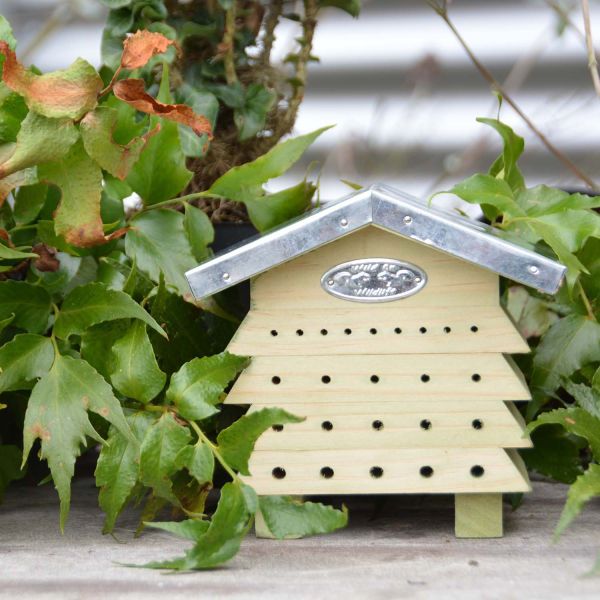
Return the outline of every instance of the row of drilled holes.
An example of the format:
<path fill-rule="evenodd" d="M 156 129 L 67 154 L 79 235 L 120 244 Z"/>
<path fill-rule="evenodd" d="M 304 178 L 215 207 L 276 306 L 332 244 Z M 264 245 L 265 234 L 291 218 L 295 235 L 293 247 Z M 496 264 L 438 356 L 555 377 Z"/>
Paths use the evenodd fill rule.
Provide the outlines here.
<path fill-rule="evenodd" d="M 433 425 L 431 421 L 427 419 L 422 419 L 419 425 L 421 429 L 426 430 L 432 429 Z M 480 430 L 483 428 L 484 424 L 481 419 L 474 419 L 471 423 L 472 429 Z M 379 431 L 384 430 L 384 423 L 380 420 L 374 420 L 371 425 L 374 430 Z M 334 427 L 333 422 L 326 420 L 321 423 L 321 428 L 326 431 L 331 431 Z M 282 424 L 276 424 L 272 426 L 273 431 L 279 432 L 283 431 L 284 427 Z"/>
<path fill-rule="evenodd" d="M 421 326 L 418 331 L 422 334 L 426 334 L 428 331 L 427 327 Z M 452 332 L 452 328 L 446 325 L 443 329 L 444 333 L 448 334 Z M 370 334 L 375 335 L 379 333 L 378 328 L 370 328 L 369 330 Z M 478 326 L 472 325 L 469 330 L 474 333 L 477 333 L 479 330 Z M 297 336 L 303 336 L 305 332 L 303 329 L 297 329 L 295 332 Z M 270 331 L 271 336 L 276 337 L 279 335 L 279 331 L 274 329 Z M 343 332 L 347 335 L 351 335 L 353 332 L 353 330 L 349 328 L 345 328 Z M 319 333 L 324 336 L 328 335 L 329 330 L 322 328 Z M 400 334 L 404 331 L 399 327 L 397 327 L 393 330 L 395 334 Z"/>
<path fill-rule="evenodd" d="M 485 472 L 484 466 L 478 465 L 473 465 L 470 470 L 471 476 L 478 478 L 483 476 Z M 434 470 L 430 465 L 427 465 L 420 467 L 419 472 L 422 477 L 429 478 L 434 475 Z M 328 479 L 333 478 L 335 473 L 331 467 L 326 466 L 321 468 L 320 473 L 321 477 Z M 383 468 L 379 466 L 374 466 L 368 471 L 373 478 L 380 478 L 383 476 L 384 472 Z M 272 471 L 272 476 L 277 479 L 282 479 L 286 477 L 286 470 L 282 467 L 275 467 Z"/>
<path fill-rule="evenodd" d="M 426 383 L 432 380 L 430 374 L 422 374 L 420 377 L 421 382 Z M 482 376 L 477 373 L 471 374 L 471 380 L 477 383 L 482 380 Z M 282 381 L 280 376 L 275 375 L 270 379 L 274 385 L 279 385 Z M 331 383 L 332 379 L 329 375 L 323 375 L 321 378 L 321 382 L 325 384 Z M 374 374 L 370 376 L 370 381 L 373 383 L 379 383 L 380 377 Z"/>

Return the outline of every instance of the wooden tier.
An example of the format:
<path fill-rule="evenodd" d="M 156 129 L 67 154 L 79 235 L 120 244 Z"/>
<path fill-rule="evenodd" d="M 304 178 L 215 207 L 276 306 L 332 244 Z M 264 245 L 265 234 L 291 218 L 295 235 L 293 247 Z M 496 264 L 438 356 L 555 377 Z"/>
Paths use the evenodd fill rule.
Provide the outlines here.
<path fill-rule="evenodd" d="M 422 354 L 407 354 L 399 356 L 387 355 L 344 355 L 288 357 L 255 357 L 237 381 L 226 399 L 226 403 L 278 406 L 285 408 L 289 404 L 327 403 L 333 408 L 339 402 L 360 402 L 366 404 L 370 402 L 421 402 L 461 401 L 466 405 L 478 406 L 486 402 L 530 399 L 530 394 L 521 374 L 511 360 L 499 354 L 440 354 L 433 356 Z"/>
<path fill-rule="evenodd" d="M 362 494 L 393 493 L 457 493 L 525 492 L 531 490 L 526 471 L 516 451 L 490 448 L 466 449 L 440 449 L 414 448 L 397 450 L 315 450 L 283 453 L 279 451 L 254 451 L 250 463 L 251 477 L 244 478 L 260 495 L 281 494 Z"/>
<path fill-rule="evenodd" d="M 324 414 L 307 415 L 306 405 L 293 406 L 293 414 L 307 417 L 303 422 L 276 426 L 262 435 L 255 446 L 255 450 L 277 450 L 282 452 L 317 449 L 323 450 L 427 448 L 527 448 L 533 446 L 525 431 L 523 420 L 512 404 L 508 406 L 501 402 L 495 404 L 487 403 L 479 410 L 467 405 L 449 407 L 439 402 L 433 408 L 430 403 L 416 401 L 403 404 L 404 410 L 390 414 L 386 404 L 374 402 L 358 405 L 362 411 L 357 415 L 346 412 L 347 404 L 332 404 Z M 257 406 L 251 406 L 250 412 L 258 410 Z"/>
<path fill-rule="evenodd" d="M 332 310 L 310 310 L 254 309 L 246 317 L 227 349 L 234 354 L 252 356 L 291 355 L 363 354 L 468 353 L 528 353 L 529 347 L 501 306 L 447 307 L 436 309 L 418 307 L 406 308 L 398 303 L 366 306 L 364 312 L 346 308 L 350 303 L 346 302 L 343 307 Z"/>

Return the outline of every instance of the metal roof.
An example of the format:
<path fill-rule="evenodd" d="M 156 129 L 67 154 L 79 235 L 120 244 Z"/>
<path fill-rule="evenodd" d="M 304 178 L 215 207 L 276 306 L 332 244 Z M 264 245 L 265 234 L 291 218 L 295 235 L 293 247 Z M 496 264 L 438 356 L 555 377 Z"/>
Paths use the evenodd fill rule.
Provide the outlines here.
<path fill-rule="evenodd" d="M 265 234 L 244 242 L 204 262 L 185 274 L 196 299 L 209 296 L 369 225 L 374 225 L 487 269 L 513 280 L 547 293 L 555 293 L 559 287 L 566 270 L 564 265 L 504 239 L 500 230 L 427 205 L 413 197 L 383 184 L 377 184 L 311 211 Z"/>

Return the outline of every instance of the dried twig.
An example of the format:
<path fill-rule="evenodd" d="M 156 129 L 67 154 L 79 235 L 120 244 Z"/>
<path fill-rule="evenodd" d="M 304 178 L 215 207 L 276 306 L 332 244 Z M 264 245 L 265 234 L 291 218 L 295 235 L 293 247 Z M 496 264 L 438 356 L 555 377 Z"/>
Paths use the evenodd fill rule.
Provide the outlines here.
<path fill-rule="evenodd" d="M 584 25 L 586 46 L 588 55 L 588 65 L 596 94 L 600 97 L 600 78 L 596 56 L 593 44 L 589 8 L 589 0 L 582 0 L 581 5 Z"/>
<path fill-rule="evenodd" d="M 232 85 L 238 81 L 235 66 L 235 32 L 236 10 L 236 2 L 234 1 L 231 7 L 226 11 L 224 35 L 223 34 L 222 45 L 224 53 L 224 63 L 226 80 L 228 85 Z"/>
<path fill-rule="evenodd" d="M 275 40 L 275 31 L 283 10 L 283 0 L 272 0 L 270 4 L 269 11 L 265 20 L 265 29 L 263 39 L 263 47 L 260 59 L 261 64 L 265 65 L 269 65 L 272 48 Z"/>
<path fill-rule="evenodd" d="M 523 111 L 506 91 L 502 85 L 497 81 L 489 70 L 480 62 L 459 32 L 450 18 L 447 9 L 446 1 L 440 4 L 432 0 L 428 3 L 439 15 L 445 22 L 467 54 L 473 64 L 481 75 L 495 91 L 501 95 L 503 99 L 521 118 L 529 128 L 538 138 L 551 154 L 552 154 L 560 161 L 579 179 L 592 189 L 596 189 L 596 185 L 592 179 L 584 172 L 549 140 L 545 135 L 531 120 Z"/>

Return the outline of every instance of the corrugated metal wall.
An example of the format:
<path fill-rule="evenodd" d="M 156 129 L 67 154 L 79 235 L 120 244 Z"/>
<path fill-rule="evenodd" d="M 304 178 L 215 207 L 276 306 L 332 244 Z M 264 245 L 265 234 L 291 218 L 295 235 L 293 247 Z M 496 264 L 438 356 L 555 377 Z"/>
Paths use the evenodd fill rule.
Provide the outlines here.
<path fill-rule="evenodd" d="M 365 184 L 382 180 L 421 196 L 445 187 L 473 170 L 486 168 L 499 148 L 496 139 L 474 120 L 476 116 L 495 116 L 497 103 L 442 20 L 421 0 L 375 0 L 366 3 L 358 21 L 334 9 L 325 15 L 317 31 L 315 51 L 322 61 L 310 70 L 308 92 L 296 127 L 299 134 L 332 122 L 338 126 L 315 144 L 305 164 L 314 159 L 323 161 L 322 188 L 324 197 L 334 197 L 348 190 L 338 179 L 345 178 Z M 600 100 L 593 94 L 582 36 L 569 27 L 559 36 L 557 15 L 546 2 L 457 0 L 451 4 L 451 14 L 459 30 L 475 52 L 502 82 L 509 76 L 515 99 L 550 139 L 588 173 L 600 181 Z M 104 11 L 97 1 L 0 0 L 0 12 L 12 20 L 22 52 L 52 17 L 61 24 L 28 53 L 27 59 L 44 69 L 61 68 L 80 55 L 97 64 Z M 579 184 L 566 168 L 547 152 L 506 104 L 501 116 L 527 138 L 527 147 L 523 165 L 528 181 L 571 186 Z M 276 56 L 286 55 L 297 33 L 290 22 L 279 33 Z M 592 21 L 600 45 L 600 4 L 592 2 Z M 573 22 L 582 30 L 578 3 L 574 1 Z"/>

